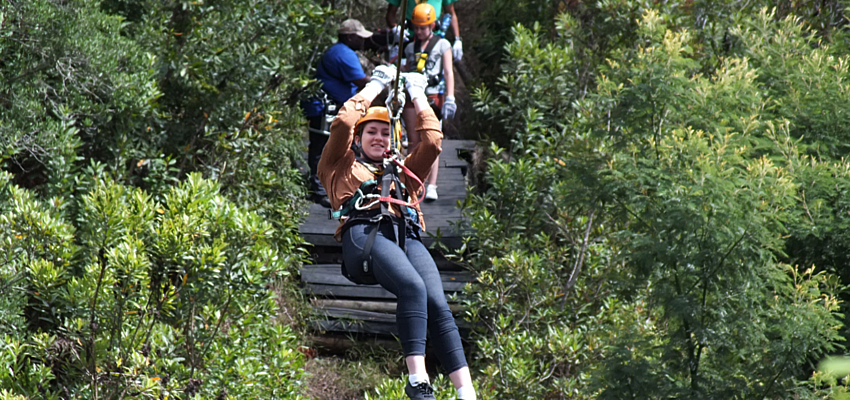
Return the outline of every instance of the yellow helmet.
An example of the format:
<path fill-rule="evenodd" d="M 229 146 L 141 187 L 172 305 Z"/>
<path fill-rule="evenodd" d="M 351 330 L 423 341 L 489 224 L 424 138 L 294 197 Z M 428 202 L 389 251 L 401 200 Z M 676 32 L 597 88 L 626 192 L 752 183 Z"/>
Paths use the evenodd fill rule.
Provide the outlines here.
<path fill-rule="evenodd" d="M 363 124 L 370 121 L 378 121 L 385 122 L 390 125 L 390 119 L 388 109 L 385 107 L 379 106 L 375 106 L 369 108 L 364 116 L 359 119 L 355 125 L 355 132 L 359 133 L 359 129 L 361 126 Z"/>
<path fill-rule="evenodd" d="M 413 11 L 412 20 L 411 20 L 414 25 L 428 25 L 435 22 L 437 18 L 435 8 L 431 4 L 425 3 L 421 3 L 416 6 Z"/>

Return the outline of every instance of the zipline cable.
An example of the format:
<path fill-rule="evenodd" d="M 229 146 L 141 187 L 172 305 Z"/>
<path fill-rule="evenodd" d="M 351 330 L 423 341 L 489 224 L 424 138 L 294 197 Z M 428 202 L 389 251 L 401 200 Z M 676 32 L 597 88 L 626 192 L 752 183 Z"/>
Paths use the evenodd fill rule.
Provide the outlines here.
<path fill-rule="evenodd" d="M 402 78 L 400 74 L 403 55 L 403 46 L 404 34 L 406 27 L 406 13 L 408 0 L 402 0 L 401 7 L 402 16 L 398 34 L 397 44 L 399 47 L 396 63 L 396 75 L 394 88 L 389 91 L 386 103 L 391 125 L 390 148 L 398 158 L 401 156 L 400 147 L 401 138 L 400 119 L 402 111 L 404 107 L 405 99 L 403 89 L 401 85 Z M 384 167 L 388 167 L 392 163 L 386 156 L 384 162 Z"/>

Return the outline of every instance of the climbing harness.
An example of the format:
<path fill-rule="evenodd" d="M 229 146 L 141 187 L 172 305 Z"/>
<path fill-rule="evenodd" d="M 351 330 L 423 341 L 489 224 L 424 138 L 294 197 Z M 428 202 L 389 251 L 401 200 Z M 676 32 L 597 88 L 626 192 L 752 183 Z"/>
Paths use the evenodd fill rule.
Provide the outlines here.
<path fill-rule="evenodd" d="M 403 198 L 409 199 L 409 194 L 403 195 L 401 199 L 374 193 L 376 192 L 378 180 L 372 180 L 364 181 L 351 197 L 347 200 L 339 210 L 331 212 L 331 219 L 338 219 L 348 215 L 351 211 L 364 211 L 369 210 L 379 203 L 389 203 L 410 208 L 419 204 L 423 200 L 420 198 L 411 204 Z M 410 177 L 422 187 L 423 184 L 420 179 L 405 166 L 395 158 L 393 158 L 396 167 L 401 168 L 404 173 Z M 361 159 L 356 160 L 368 168 L 373 165 Z M 398 182 L 399 186 L 403 192 L 407 192 L 406 186 L 402 183 Z M 380 172 L 375 175 L 384 175 Z"/>
<path fill-rule="evenodd" d="M 441 110 L 445 100 L 445 88 L 444 71 L 440 68 L 441 73 L 432 75 L 428 69 L 428 61 L 436 46 L 445 37 L 445 32 L 431 31 L 431 35 L 427 41 L 419 40 L 417 37 L 412 44 L 412 54 L 409 59 L 404 60 L 413 71 L 424 74 L 427 79 L 427 86 L 430 88 L 437 88 L 437 93 L 432 93 L 427 95 L 428 101 L 437 115 L 441 115 Z M 425 3 L 417 5 L 417 9 L 422 7 L 422 15 L 418 23 L 415 19 L 413 23 L 418 25 L 429 24 L 437 19 L 431 16 L 433 7 Z M 451 14 L 446 14 L 440 21 L 441 25 L 448 26 L 451 20 Z"/>
<path fill-rule="evenodd" d="M 415 53 L 414 58 L 416 62 L 416 72 L 423 73 L 424 74 L 428 58 L 436 45 L 442 38 L 437 35 L 432 33 L 431 37 L 423 49 L 422 44 L 419 40 L 414 40 L 414 52 L 417 48 L 421 50 L 419 53 Z M 432 83 L 432 78 L 429 76 L 429 86 L 433 86 L 437 83 Z"/>
<path fill-rule="evenodd" d="M 438 93 L 428 94 L 427 97 L 429 103 L 439 115 L 439 111 L 445 101 L 445 83 L 443 73 L 436 75 L 429 75 L 426 70 L 427 61 L 435 46 L 443 38 L 433 33 L 424 48 L 422 47 L 423 43 L 418 40 L 414 41 L 414 52 L 419 48 L 420 52 L 414 54 L 412 60 L 416 63 L 414 71 L 425 74 L 428 80 L 428 87 L 438 87 Z"/>
<path fill-rule="evenodd" d="M 377 284 L 374 276 L 371 249 L 383 224 L 388 223 L 392 230 L 392 236 L 399 247 L 406 251 L 405 240 L 408 230 L 417 235 L 420 229 L 419 214 L 414 207 L 422 201 L 421 197 L 410 203 L 411 196 L 407 188 L 399 179 L 398 169 L 414 180 L 419 186 L 423 187 L 421 180 L 401 162 L 391 149 L 385 153 L 384 167 L 380 174 L 380 194 L 375 193 L 378 189 L 378 179 L 365 181 L 345 203 L 340 210 L 332 213 L 332 217 L 338 218 L 347 217 L 343 229 L 347 229 L 356 224 L 374 224 L 374 228 L 369 234 L 358 262 L 355 266 L 347 266 L 344 261 L 341 266 L 341 273 L 351 281 L 358 284 Z M 400 217 L 391 213 L 390 208 L 393 203 L 397 207 Z M 380 209 L 373 209 L 376 204 L 380 204 Z M 365 164 L 369 162 L 358 159 L 357 161 Z"/>

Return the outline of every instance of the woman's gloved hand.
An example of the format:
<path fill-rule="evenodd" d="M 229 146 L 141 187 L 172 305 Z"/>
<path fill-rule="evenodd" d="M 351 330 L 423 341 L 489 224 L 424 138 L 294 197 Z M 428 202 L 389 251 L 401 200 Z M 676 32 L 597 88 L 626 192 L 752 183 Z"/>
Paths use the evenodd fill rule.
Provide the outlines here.
<path fill-rule="evenodd" d="M 457 62 L 461 60 L 463 56 L 463 49 L 462 42 L 460 37 L 456 37 L 453 45 L 452 50 L 453 59 L 456 63 Z"/>
<path fill-rule="evenodd" d="M 378 65 L 374 70 L 372 74 L 371 79 L 369 83 L 367 83 L 366 88 L 371 86 L 377 88 L 379 93 L 381 91 L 389 85 L 395 77 L 396 73 L 396 67 L 393 65 Z"/>
<path fill-rule="evenodd" d="M 405 86 L 412 101 L 418 98 L 425 98 L 425 89 L 428 83 L 426 78 L 423 74 L 415 72 L 409 72 L 400 74 L 405 78 Z"/>
<path fill-rule="evenodd" d="M 450 119 L 454 118 L 456 112 L 457 106 L 455 102 L 455 96 L 446 96 L 445 101 L 442 107 L 441 111 L 443 119 Z"/>

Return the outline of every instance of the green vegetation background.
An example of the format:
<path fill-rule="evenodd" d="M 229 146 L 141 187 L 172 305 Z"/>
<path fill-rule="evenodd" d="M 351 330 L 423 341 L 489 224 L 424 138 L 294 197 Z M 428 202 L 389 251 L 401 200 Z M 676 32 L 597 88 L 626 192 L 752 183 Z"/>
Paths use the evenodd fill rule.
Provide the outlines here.
<path fill-rule="evenodd" d="M 481 398 L 506 399 L 718 399 L 841 398 L 847 395 L 846 380 L 816 370 L 823 356 L 845 352 L 847 285 L 850 281 L 850 165 L 846 160 L 850 138 L 850 38 L 847 34 L 849 1 L 637 1 L 468 1 L 457 4 L 475 11 L 464 43 L 474 74 L 474 110 L 466 110 L 465 135 L 481 139 L 483 157 L 475 176 L 476 187 L 464 204 L 470 234 L 455 258 L 476 273 L 480 284 L 462 298 L 474 330 L 470 359 Z M 0 6 L 0 376 L 0 398 L 307 398 L 304 346 L 298 315 L 281 319 L 281 306 L 298 300 L 293 280 L 306 253 L 297 231 L 305 193 L 297 166 L 303 149 L 304 123 L 296 104 L 301 94 L 313 90 L 311 65 L 334 38 L 334 23 L 355 13 L 363 2 L 290 0 L 144 1 L 116 0 L 10 0 Z M 401 380 L 392 375 L 367 393 L 366 398 L 400 399 Z"/>

